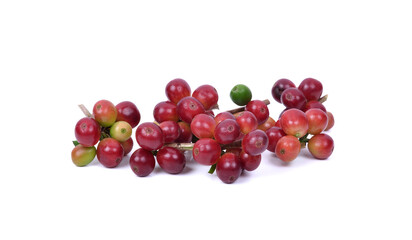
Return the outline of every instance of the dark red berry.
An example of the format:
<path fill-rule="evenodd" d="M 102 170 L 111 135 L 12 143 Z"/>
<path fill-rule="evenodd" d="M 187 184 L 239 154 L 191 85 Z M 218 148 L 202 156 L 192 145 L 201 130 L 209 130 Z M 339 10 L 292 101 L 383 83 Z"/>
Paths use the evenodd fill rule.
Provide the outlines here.
<path fill-rule="evenodd" d="M 288 88 L 282 93 L 281 100 L 282 104 L 287 108 L 292 108 L 303 109 L 306 103 L 306 99 L 302 92 L 299 89 L 295 88 Z"/>
<path fill-rule="evenodd" d="M 273 127 L 265 131 L 268 137 L 268 145 L 267 150 L 271 152 L 275 152 L 277 143 L 281 137 L 286 136 L 286 135 L 283 130 L 279 127 Z"/>
<path fill-rule="evenodd" d="M 280 103 L 281 103 L 281 96 L 284 90 L 285 90 L 292 87 L 294 88 L 296 87 L 294 83 L 291 81 L 287 79 L 278 79 L 280 80 L 276 81 L 272 88 L 272 95 L 275 100 Z"/>
<path fill-rule="evenodd" d="M 257 119 L 258 123 L 258 125 L 262 124 L 268 119 L 269 115 L 269 111 L 267 106 L 263 101 L 259 100 L 253 100 L 248 103 L 245 108 L 246 111 L 249 111 L 253 113 Z"/>
<path fill-rule="evenodd" d="M 140 146 L 141 147 L 149 151 L 153 151 L 158 149 L 162 147 L 164 142 L 164 139 L 163 134 L 161 128 L 157 125 L 153 123 L 149 122 L 144 123 L 140 124 L 136 130 L 136 138 L 137 142 Z"/>
<path fill-rule="evenodd" d="M 136 127 L 139 124 L 141 116 L 139 111 L 135 104 L 129 101 L 123 101 L 115 106 L 117 110 L 117 117 L 116 121 L 125 121 L 129 123 L 132 128 Z"/>
<path fill-rule="evenodd" d="M 199 163 L 203 165 L 214 165 L 220 156 L 221 152 L 221 148 L 219 144 L 214 140 L 209 138 L 205 138 L 197 141 L 194 145 L 192 152 L 194 160 Z"/>
<path fill-rule="evenodd" d="M 304 95 L 308 101 L 315 100 L 319 100 L 319 99 L 321 96 L 323 91 L 323 87 L 321 82 L 315 79 L 311 78 L 305 78 L 300 84 L 298 88 L 299 88 Z"/>
<path fill-rule="evenodd" d="M 239 177 L 241 173 L 242 169 L 241 163 L 239 157 L 238 157 L 233 153 L 225 153 L 225 154 L 221 156 L 217 162 L 216 169 L 216 171 L 217 175 L 222 182 L 230 184 L 231 183 L 235 182 Z"/>
<path fill-rule="evenodd" d="M 240 133 L 240 129 L 239 125 L 235 120 L 231 119 L 226 119 L 218 124 L 214 130 L 214 136 L 217 142 L 221 144 L 228 144 L 233 142 L 239 137 Z"/>
<path fill-rule="evenodd" d="M 186 162 L 186 161 L 185 157 L 181 151 L 175 148 L 169 147 L 164 147 L 158 151 L 157 156 L 156 154 L 157 161 L 159 165 L 162 169 L 168 173 L 173 174 L 177 174 L 182 172 L 185 166 Z"/>
<path fill-rule="evenodd" d="M 176 104 L 173 103 L 169 101 L 165 101 L 157 104 L 154 109 L 153 112 L 154 119 L 159 123 L 163 122 L 164 121 L 168 121 L 168 120 L 177 122 L 179 119 L 177 112 Z"/>
<path fill-rule="evenodd" d="M 161 123 L 160 123 L 159 127 L 161 128 L 163 135 L 165 144 L 166 143 L 171 143 L 175 141 L 180 135 L 181 131 L 179 126 L 177 122 L 171 121 L 165 121 Z"/>
<path fill-rule="evenodd" d="M 257 129 L 245 135 L 242 141 L 242 145 L 243 151 L 244 151 L 250 155 L 254 156 L 258 155 L 262 153 L 267 149 L 268 143 L 268 138 L 265 132 L 261 130 Z"/>
<path fill-rule="evenodd" d="M 248 171 L 252 171 L 258 168 L 260 164 L 261 160 L 261 154 L 253 156 L 243 151 L 240 154 L 240 159 L 243 170 L 244 169 Z"/>
<path fill-rule="evenodd" d="M 138 148 L 131 156 L 129 162 L 129 164 L 132 170 L 137 176 L 142 177 L 148 176 L 154 169 L 155 167 L 155 159 L 152 153 L 142 148 Z"/>
<path fill-rule="evenodd" d="M 122 145 L 116 140 L 112 138 L 105 138 L 99 142 L 97 149 L 97 156 L 98 160 L 102 165 L 106 167 L 111 168 L 118 166 L 122 159 L 124 155 L 124 151 Z"/>
<path fill-rule="evenodd" d="M 178 102 L 177 107 L 177 112 L 180 119 L 185 122 L 190 123 L 192 123 L 191 122 L 195 116 L 201 113 L 205 113 L 205 110 L 202 104 L 196 99 L 192 97 L 185 97 Z"/>
<path fill-rule="evenodd" d="M 197 114 L 193 119 L 190 125 L 192 133 L 199 139 L 204 138 L 213 138 L 213 134 L 215 129 L 215 120 L 210 116 L 206 114 Z"/>

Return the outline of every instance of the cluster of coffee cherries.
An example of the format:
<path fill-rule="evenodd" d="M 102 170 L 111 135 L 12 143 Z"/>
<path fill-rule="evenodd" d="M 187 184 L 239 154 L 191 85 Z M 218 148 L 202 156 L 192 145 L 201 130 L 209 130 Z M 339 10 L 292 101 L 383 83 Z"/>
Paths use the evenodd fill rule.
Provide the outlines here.
<path fill-rule="evenodd" d="M 71 153 L 73 163 L 77 166 L 86 166 L 97 156 L 98 161 L 104 166 L 110 168 L 116 167 L 120 163 L 124 156 L 128 154 L 133 149 L 132 129 L 138 125 L 140 121 L 140 113 L 135 104 L 129 101 L 125 101 L 115 105 L 111 102 L 107 100 L 100 100 L 94 104 L 92 115 L 82 104 L 80 107 L 86 116 L 78 121 L 75 127 L 75 133 L 76 141 L 73 142 L 75 146 Z M 95 144 L 98 144 L 96 149 Z"/>
<path fill-rule="evenodd" d="M 334 142 L 331 137 L 323 132 L 328 130 L 334 126 L 334 118 L 332 114 L 328 112 L 322 103 L 327 100 L 327 95 L 321 98 L 323 87 L 321 82 L 312 78 L 306 78 L 300 84 L 297 89 L 293 82 L 287 79 L 281 79 L 275 82 L 272 88 L 272 95 L 275 100 L 283 104 L 286 108 L 281 114 L 279 119 L 275 126 L 266 131 L 269 138 L 269 145 L 268 150 L 275 153 L 278 158 L 286 162 L 289 162 L 297 158 L 301 149 L 307 146 L 310 153 L 317 159 L 326 159 L 332 154 L 334 147 Z"/>
<path fill-rule="evenodd" d="M 130 158 L 130 166 L 135 174 L 142 177 L 149 175 L 155 168 L 155 157 L 159 166 L 165 171 L 172 174 L 177 174 L 183 171 L 186 163 L 186 158 L 182 151 L 191 149 L 193 158 L 199 164 L 211 166 L 209 173 L 216 171 L 218 177 L 225 183 L 231 183 L 237 180 L 243 170 L 253 171 L 259 166 L 261 159 L 261 153 L 266 150 L 268 143 L 268 138 L 264 131 L 258 129 L 259 124 L 265 123 L 269 117 L 269 111 L 264 101 L 256 100 L 250 102 L 251 94 L 244 100 L 244 88 L 251 92 L 244 84 L 234 88 L 231 93 L 232 99 L 237 99 L 239 105 L 248 104 L 241 108 L 226 112 L 221 112 L 215 116 L 212 109 L 216 109 L 219 97 L 215 87 L 208 85 L 199 86 L 192 94 L 189 84 L 182 79 L 174 79 L 167 84 L 165 91 L 168 101 L 161 102 L 156 105 L 153 112 L 155 122 L 146 122 L 139 125 L 136 131 L 136 140 L 141 148 L 136 150 Z"/>

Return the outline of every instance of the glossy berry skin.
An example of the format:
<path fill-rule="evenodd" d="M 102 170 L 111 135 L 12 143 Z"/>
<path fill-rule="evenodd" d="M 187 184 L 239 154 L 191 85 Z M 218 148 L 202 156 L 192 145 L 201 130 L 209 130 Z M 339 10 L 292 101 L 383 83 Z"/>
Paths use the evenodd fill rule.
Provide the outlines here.
<path fill-rule="evenodd" d="M 135 104 L 129 101 L 123 101 L 115 106 L 117 111 L 117 116 L 116 121 L 125 121 L 129 123 L 132 128 L 134 128 L 139 124 L 141 117 L 140 113 L 138 109 Z"/>
<path fill-rule="evenodd" d="M 135 135 L 136 135 L 136 140 L 139 145 L 143 148 L 149 151 L 153 151 L 158 149 L 162 147 L 164 142 L 164 139 L 162 131 L 160 127 L 155 124 L 150 122 L 146 122 L 141 124 L 137 127 Z"/>
<path fill-rule="evenodd" d="M 128 122 L 124 121 L 117 121 L 119 122 L 115 122 L 110 128 L 110 136 L 120 142 L 123 142 L 129 139 L 132 134 L 132 128 L 130 124 Z"/>
<path fill-rule="evenodd" d="M 327 112 L 328 119 L 328 123 L 326 128 L 325 131 L 327 131 L 333 127 L 334 126 L 334 122 L 335 122 L 333 114 L 331 112 Z"/>
<path fill-rule="evenodd" d="M 253 100 L 248 103 L 245 108 L 246 111 L 249 111 L 254 114 L 257 119 L 258 123 L 258 125 L 263 124 L 269 117 L 269 111 L 267 106 L 263 101 L 259 100 Z"/>
<path fill-rule="evenodd" d="M 274 153 L 276 149 L 277 141 L 278 143 L 279 139 L 286 135 L 283 130 L 279 127 L 273 127 L 267 130 L 266 129 L 266 134 L 268 137 L 268 145 L 267 150 Z"/>
<path fill-rule="evenodd" d="M 218 114 L 217 114 L 214 119 L 215 119 L 216 125 L 223 121 L 223 120 L 230 119 L 236 120 L 236 119 L 232 113 L 226 112 L 222 112 Z"/>
<path fill-rule="evenodd" d="M 154 169 L 155 167 L 155 159 L 152 153 L 142 148 L 138 148 L 131 156 L 129 162 L 129 164 L 132 170 L 137 176 L 142 177 L 148 176 Z"/>
<path fill-rule="evenodd" d="M 241 132 L 244 134 L 246 134 L 258 128 L 258 124 L 257 120 L 254 114 L 248 111 L 244 111 L 239 113 L 238 112 L 235 116 L 236 118 L 236 122 L 239 124 Z"/>
<path fill-rule="evenodd" d="M 285 90 L 284 91 L 281 96 L 281 101 L 283 105 L 287 108 L 293 108 L 302 109 L 304 108 L 306 103 L 306 99 L 302 92 L 299 89 L 295 88 L 289 88 Z"/>
<path fill-rule="evenodd" d="M 132 151 L 134 143 L 133 142 L 132 138 L 129 138 L 129 139 L 123 142 L 120 142 L 123 148 L 124 152 L 124 156 L 125 156 Z"/>
<path fill-rule="evenodd" d="M 275 152 L 277 157 L 283 161 L 285 162 L 289 162 L 295 159 L 296 159 L 300 152 L 301 146 L 300 142 L 296 137 L 288 135 L 281 138 L 277 143 Z"/>
<path fill-rule="evenodd" d="M 192 97 L 196 98 L 200 102 L 202 103 L 206 111 L 207 110 L 211 109 L 217 106 L 218 98 L 218 94 L 216 90 L 213 86 L 209 85 L 201 85 L 203 86 L 199 86 L 192 94 Z"/>
<path fill-rule="evenodd" d="M 242 171 L 242 166 L 239 157 L 232 153 L 226 153 L 221 156 L 217 162 L 216 167 L 216 172 L 219 179 L 223 182 L 229 184 L 235 182 L 239 177 Z"/>
<path fill-rule="evenodd" d="M 327 159 L 332 153 L 334 149 L 334 142 L 332 138 L 329 135 L 325 134 L 319 134 L 314 136 L 309 140 L 308 144 L 308 148 L 311 154 L 316 158 L 322 160 Z"/>
<path fill-rule="evenodd" d="M 240 157 L 240 155 L 243 151 L 242 148 L 238 147 L 240 148 L 230 148 L 226 149 L 226 153 L 232 153 L 236 155 L 238 157 Z"/>
<path fill-rule="evenodd" d="M 252 96 L 252 94 L 250 90 L 247 86 L 242 84 L 238 84 L 231 89 L 230 96 L 231 98 L 234 103 L 240 106 L 243 106 L 247 104 L 251 100 Z"/>
<path fill-rule="evenodd" d="M 96 155 L 96 149 L 94 146 L 90 147 L 84 147 L 83 145 L 79 144 L 72 150 L 71 155 L 72 161 L 76 166 L 81 167 L 88 165 L 91 161 L 92 162 Z"/>
<path fill-rule="evenodd" d="M 248 154 L 254 156 L 258 155 L 262 153 L 267 149 L 268 143 L 268 138 L 265 132 L 261 130 L 257 129 L 245 135 L 242 141 L 242 145 L 243 151 L 244 151 Z"/>
<path fill-rule="evenodd" d="M 166 85 L 165 92 L 168 99 L 172 102 L 176 104 L 183 98 L 191 95 L 191 89 L 189 85 L 185 80 L 177 78 L 171 81 Z"/>
<path fill-rule="evenodd" d="M 308 120 L 304 112 L 298 109 L 289 109 L 283 113 L 281 119 L 280 118 L 282 128 L 284 132 L 288 135 L 290 135 L 294 136 L 298 138 L 303 137 L 307 132 L 309 127 Z"/>
<path fill-rule="evenodd" d="M 77 123 L 75 127 L 75 136 L 78 142 L 85 147 L 90 147 L 95 145 L 99 141 L 101 133 L 101 128 L 98 123 L 97 121 L 92 118 L 85 117 L 85 118 L 80 119 Z"/>
<path fill-rule="evenodd" d="M 262 124 L 258 125 L 258 129 L 263 130 L 261 131 L 265 131 L 276 125 L 276 121 L 271 117 L 267 117 L 269 118 Z"/>
<path fill-rule="evenodd" d="M 328 117 L 326 113 L 320 109 L 314 108 L 315 109 L 310 109 L 307 111 L 305 113 L 308 120 L 308 124 L 309 128 L 308 129 L 308 133 L 314 135 L 320 134 L 323 130 L 324 131 L 327 126 L 328 122 Z"/>
<path fill-rule="evenodd" d="M 180 130 L 180 136 L 174 141 L 177 143 L 188 143 L 192 141 L 192 136 L 193 136 L 190 128 L 190 124 L 183 122 L 178 122 L 178 123 Z"/>
<path fill-rule="evenodd" d="M 107 100 L 101 100 L 97 102 L 96 103 L 93 108 L 93 114 L 95 119 L 101 126 L 105 127 L 109 127 L 115 123 L 117 118 L 117 110 L 113 103 Z"/>
<path fill-rule="evenodd" d="M 306 111 L 310 109 L 316 108 L 320 109 L 326 113 L 327 112 L 325 106 L 323 104 L 316 100 L 312 100 L 312 101 L 307 102 L 303 110 L 303 111 L 307 112 Z"/>
<path fill-rule="evenodd" d="M 233 142 L 239 137 L 240 133 L 240 127 L 236 121 L 232 119 L 226 119 L 218 124 L 214 130 L 214 136 L 217 142 L 221 144 L 228 144 Z"/>
<path fill-rule="evenodd" d="M 243 151 L 242 151 L 239 156 L 241 163 L 243 169 L 248 171 L 252 171 L 256 170 L 259 166 L 261 162 L 261 154 L 253 156 Z"/>
<path fill-rule="evenodd" d="M 157 154 L 157 161 L 159 165 L 162 169 L 168 173 L 173 174 L 177 174 L 182 172 L 185 166 L 186 162 L 186 160 L 184 154 L 179 150 L 175 148 L 169 147 L 163 147 L 165 148 L 160 149 Z"/>
<path fill-rule="evenodd" d="M 180 128 L 177 122 L 171 121 L 165 121 L 161 123 L 160 123 L 159 127 L 161 128 L 163 135 L 165 144 L 166 143 L 171 143 L 173 142 L 180 136 L 181 132 Z"/>
<path fill-rule="evenodd" d="M 116 140 L 112 138 L 105 138 L 99 142 L 97 149 L 97 157 L 99 162 L 104 166 L 108 168 L 113 168 L 117 166 L 121 161 L 124 155 L 124 151 L 122 145 Z"/>
<path fill-rule="evenodd" d="M 280 79 L 275 82 L 272 88 L 272 95 L 275 100 L 280 103 L 281 103 L 281 96 L 284 90 L 285 90 L 289 88 L 294 88 L 296 87 L 294 83 L 288 79 L 282 78 L 284 79 Z"/>
<path fill-rule="evenodd" d="M 196 115 L 203 113 L 205 113 L 205 110 L 202 104 L 196 99 L 192 97 L 185 97 L 178 102 L 177 107 L 177 112 L 180 119 L 185 122 L 190 123 Z"/>
<path fill-rule="evenodd" d="M 194 160 L 200 164 L 205 165 L 212 165 L 216 163 L 220 156 L 221 152 L 221 148 L 218 142 L 212 139 L 208 138 L 204 138 L 197 141 L 194 145 L 192 153 L 193 155 Z"/>
<path fill-rule="evenodd" d="M 160 123 L 166 121 L 173 121 L 177 122 L 179 119 L 179 117 L 177 113 L 177 109 L 176 104 L 173 103 L 169 101 L 163 101 L 165 102 L 161 102 L 156 105 L 153 111 L 153 115 L 156 122 Z"/>
<path fill-rule="evenodd" d="M 213 134 L 215 129 L 215 120 L 210 115 L 204 114 L 197 114 L 193 119 L 190 125 L 191 129 L 191 131 L 196 137 L 200 139 L 203 138 L 213 138 Z"/>
<path fill-rule="evenodd" d="M 314 100 L 318 100 L 321 96 L 323 91 L 323 87 L 321 82 L 315 79 L 311 78 L 305 78 L 300 84 L 298 88 L 304 94 L 305 98 L 309 101 Z"/>

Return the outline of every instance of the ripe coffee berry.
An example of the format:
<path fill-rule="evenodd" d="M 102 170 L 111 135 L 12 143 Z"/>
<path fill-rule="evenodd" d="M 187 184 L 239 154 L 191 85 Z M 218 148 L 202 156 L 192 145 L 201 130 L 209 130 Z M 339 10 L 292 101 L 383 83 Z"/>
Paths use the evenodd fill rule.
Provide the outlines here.
<path fill-rule="evenodd" d="M 233 142 L 239 137 L 240 133 L 240 128 L 238 124 L 235 120 L 231 119 L 226 119 L 218 124 L 214 130 L 214 136 L 217 142 L 221 144 L 228 144 Z"/>
<path fill-rule="evenodd" d="M 101 126 L 105 127 L 109 127 L 115 123 L 117 118 L 117 110 L 113 103 L 107 100 L 100 100 L 94 105 L 93 110 L 93 114 L 95 119 Z"/>
<path fill-rule="evenodd" d="M 280 118 L 282 128 L 285 133 L 289 135 L 292 135 L 298 138 L 302 137 L 307 133 L 309 125 L 308 124 L 308 120 L 304 112 L 298 109 L 289 109 L 282 114 L 281 119 Z"/>
<path fill-rule="evenodd" d="M 99 142 L 97 149 L 97 158 L 100 163 L 106 167 L 111 168 L 118 166 L 118 165 L 121 161 L 124 155 L 124 151 L 123 148 L 120 143 L 116 140 L 112 138 L 105 138 Z"/>
<path fill-rule="evenodd" d="M 138 148 L 131 156 L 129 162 L 129 164 L 132 170 L 137 176 L 142 177 L 148 176 L 154 169 L 155 167 L 155 159 L 152 153 L 142 148 Z"/>
<path fill-rule="evenodd" d="M 204 114 L 197 114 L 193 119 L 190 125 L 192 133 L 199 139 L 204 138 L 213 138 L 213 134 L 215 129 L 215 120 L 210 115 Z"/>
<path fill-rule="evenodd" d="M 173 103 L 169 101 L 165 101 L 157 104 L 154 109 L 153 112 L 154 119 L 159 123 L 163 122 L 164 121 L 168 121 L 168 120 L 177 122 L 179 119 L 177 112 L 176 104 Z"/>
<path fill-rule="evenodd" d="M 185 166 L 186 162 L 186 161 L 185 157 L 181 151 L 175 148 L 169 147 L 163 147 L 163 148 L 159 150 L 156 157 L 157 157 L 157 161 L 159 165 L 162 169 L 168 173 L 173 174 L 177 174 L 182 172 Z"/>
<path fill-rule="evenodd" d="M 205 110 L 202 104 L 196 99 L 192 97 L 185 97 L 178 102 L 177 107 L 177 112 L 180 119 L 185 122 L 190 123 L 196 115 L 203 113 L 205 113 Z"/>
<path fill-rule="evenodd" d="M 165 121 L 161 123 L 160 123 L 159 127 L 161 128 L 163 134 L 164 140 L 165 143 L 169 143 L 173 142 L 180 136 L 181 132 L 180 128 L 177 122 L 171 121 Z"/>
<path fill-rule="evenodd" d="M 139 123 L 141 118 L 140 113 L 135 104 L 129 101 L 123 101 L 115 106 L 117 111 L 117 117 L 116 121 L 125 121 L 129 123 L 132 128 L 135 128 Z"/>
<path fill-rule="evenodd" d="M 272 88 L 272 95 L 275 100 L 280 103 L 281 103 L 281 96 L 284 90 L 288 89 L 289 88 L 294 88 L 296 87 L 294 83 L 292 81 L 282 78 L 284 79 L 280 79 L 275 82 Z"/>
<path fill-rule="evenodd" d="M 220 156 L 221 152 L 221 148 L 219 144 L 214 140 L 209 138 L 205 138 L 197 141 L 194 145 L 192 153 L 195 161 L 203 165 L 214 165 Z"/>
<path fill-rule="evenodd" d="M 99 141 L 101 133 L 100 127 L 96 120 L 92 119 L 94 118 L 85 117 L 85 118 L 80 119 L 77 123 L 75 127 L 75 136 L 78 142 L 85 147 L 91 147 L 95 145 Z"/>
<path fill-rule="evenodd" d="M 164 139 L 162 131 L 160 127 L 153 123 L 147 122 L 139 125 L 137 129 L 135 134 L 137 143 L 143 148 L 149 151 L 153 151 L 158 149 L 162 147 L 164 142 Z"/>
<path fill-rule="evenodd" d="M 216 171 L 217 175 L 222 182 L 227 183 L 232 183 L 238 179 L 241 173 L 242 169 L 240 159 L 235 154 L 231 153 L 226 153 L 220 157 L 218 161 L 217 160 Z"/>
<path fill-rule="evenodd" d="M 290 136 L 285 136 L 279 139 L 277 143 L 275 152 L 277 157 L 283 161 L 288 162 L 292 161 L 292 160 L 296 159 L 300 152 L 301 145 L 299 140 L 296 137 L 288 135 Z"/>
<path fill-rule="evenodd" d="M 263 101 L 257 100 L 253 100 L 248 103 L 245 108 L 246 111 L 249 111 L 254 114 L 257 119 L 258 123 L 258 125 L 262 124 L 268 119 L 269 115 L 269 111 L 267 106 Z"/>
<path fill-rule="evenodd" d="M 323 160 L 328 158 L 332 153 L 334 149 L 334 142 L 333 140 L 329 135 L 325 134 L 319 134 L 314 136 L 309 140 L 308 144 L 308 148 L 310 152 L 315 158 Z"/>
<path fill-rule="evenodd" d="M 218 94 L 216 90 L 213 86 L 209 85 L 203 85 L 199 87 L 193 92 L 192 96 L 201 102 L 206 110 L 208 110 L 212 108 L 217 106 L 218 98 Z"/>
<path fill-rule="evenodd" d="M 309 101 L 314 100 L 318 100 L 321 96 L 323 89 L 322 83 L 319 81 L 315 79 L 311 78 L 305 78 L 300 84 L 298 88 L 304 95 L 307 100 Z"/>
<path fill-rule="evenodd" d="M 236 120 L 240 127 L 241 132 L 244 134 L 246 134 L 258 128 L 258 124 L 257 120 L 254 114 L 248 111 L 244 111 L 235 114 Z"/>
<path fill-rule="evenodd" d="M 166 85 L 165 92 L 168 99 L 172 102 L 176 104 L 183 98 L 191 95 L 191 89 L 189 85 L 185 80 L 181 79 L 178 78 L 171 81 Z"/>
<path fill-rule="evenodd" d="M 268 145 L 268 138 L 265 132 L 261 130 L 257 129 L 245 135 L 242 141 L 242 145 L 243 151 L 244 151 L 248 154 L 254 156 L 258 155 L 264 152 L 266 149 Z"/>

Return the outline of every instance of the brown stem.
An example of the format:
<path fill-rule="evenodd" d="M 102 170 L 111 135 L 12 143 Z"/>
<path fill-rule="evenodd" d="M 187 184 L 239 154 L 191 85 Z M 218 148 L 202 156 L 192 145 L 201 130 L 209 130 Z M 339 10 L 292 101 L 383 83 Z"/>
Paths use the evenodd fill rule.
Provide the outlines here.
<path fill-rule="evenodd" d="M 325 95 L 318 100 L 320 103 L 323 103 L 327 101 L 328 95 L 327 93 L 326 95 Z"/>
<path fill-rule="evenodd" d="M 233 114 L 244 111 L 245 109 L 245 107 L 241 107 L 227 111 L 228 112 Z M 269 103 L 271 102 L 267 99 L 263 100 L 263 102 L 267 105 L 271 104 Z"/>
<path fill-rule="evenodd" d="M 94 118 L 94 117 L 89 111 L 83 104 L 78 105 L 79 107 L 86 117 Z"/>

